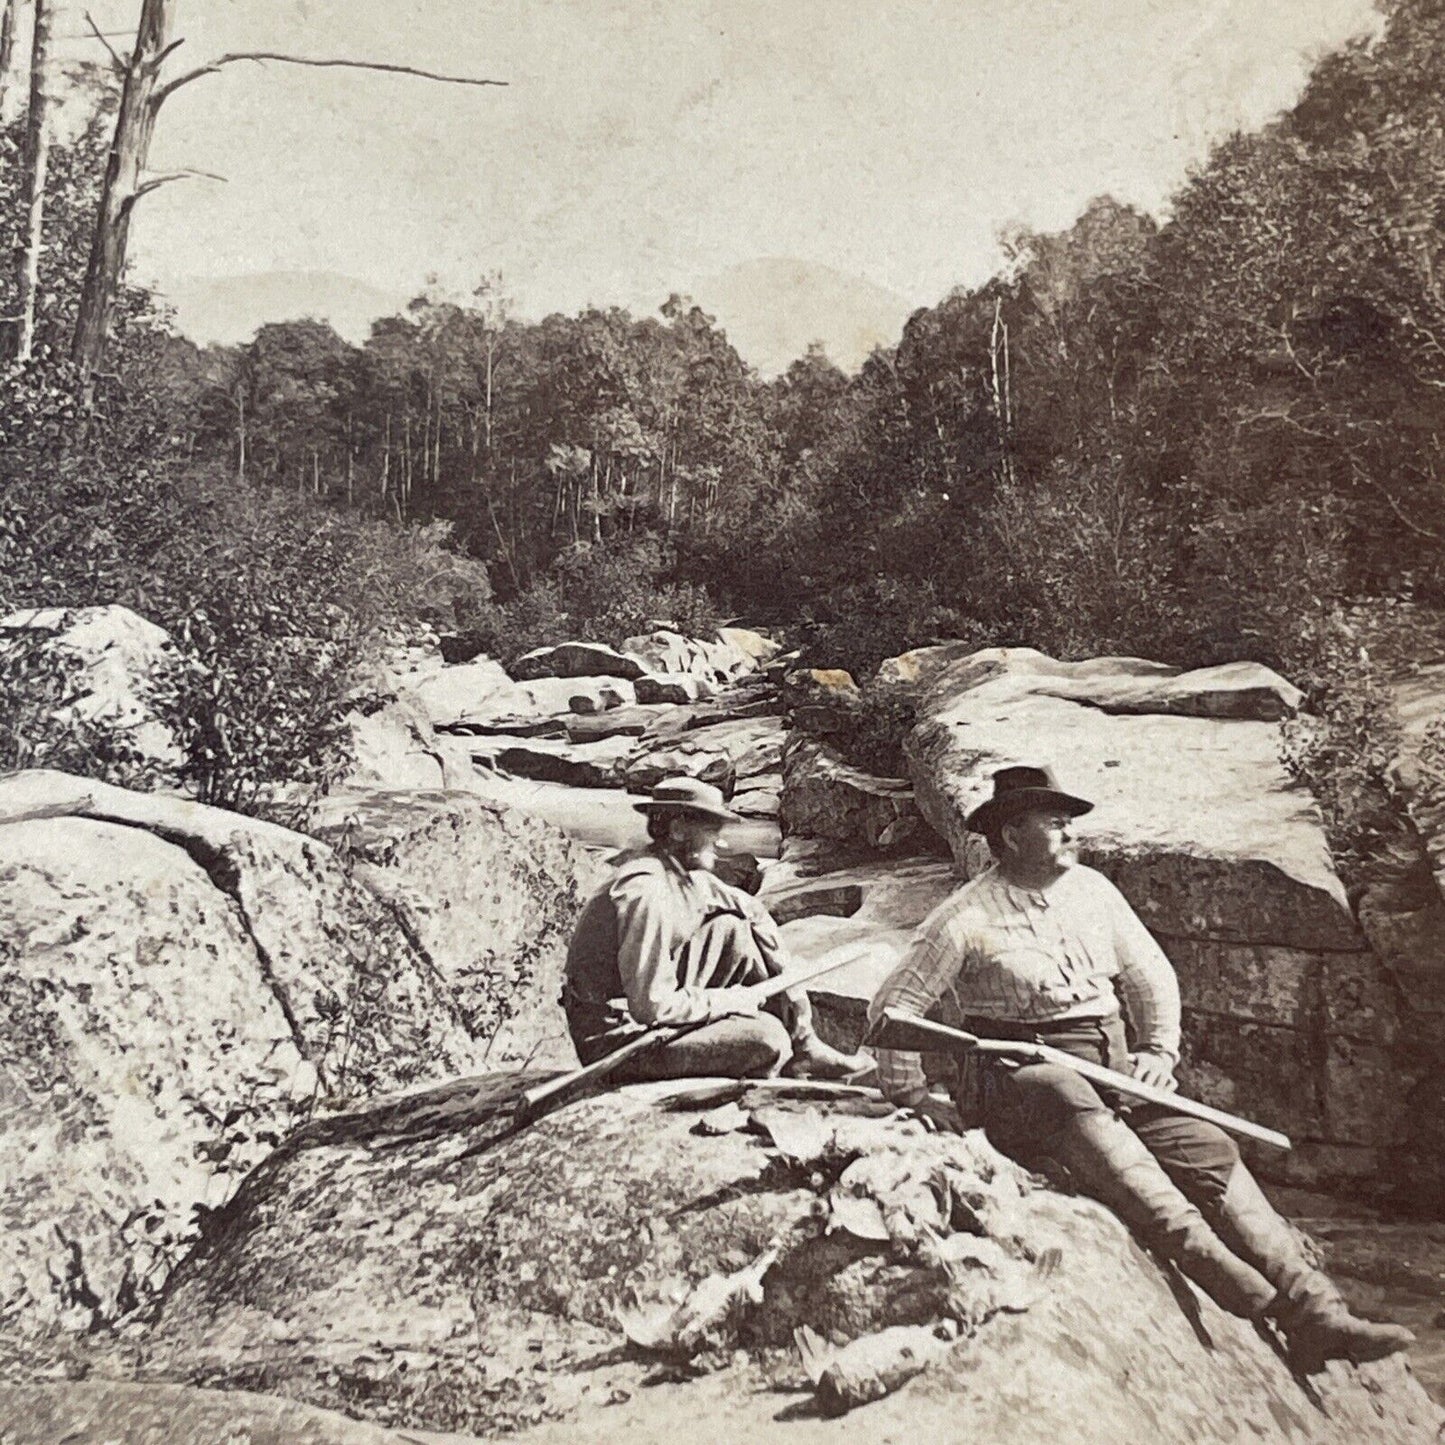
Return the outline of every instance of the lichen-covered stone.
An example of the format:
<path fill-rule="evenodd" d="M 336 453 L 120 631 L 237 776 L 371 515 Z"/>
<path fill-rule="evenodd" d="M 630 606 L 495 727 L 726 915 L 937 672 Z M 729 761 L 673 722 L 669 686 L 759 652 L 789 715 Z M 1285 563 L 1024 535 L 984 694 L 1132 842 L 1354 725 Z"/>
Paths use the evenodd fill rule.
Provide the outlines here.
<path fill-rule="evenodd" d="M 313 1109 L 475 1069 L 502 1026 L 525 1020 L 531 1036 L 550 1018 L 564 932 L 577 896 L 569 848 L 556 839 L 554 876 L 545 849 L 531 857 L 544 825 L 509 821 L 469 797 L 417 805 L 402 828 L 403 794 L 383 793 L 352 801 L 351 829 L 415 844 L 414 859 L 396 869 L 399 891 L 375 887 L 359 864 L 312 837 L 174 797 L 135 793 L 58 773 L 26 771 L 0 779 L 0 979 L 7 1006 L 0 1041 L 5 1059 L 0 1164 L 0 1295 L 6 1320 L 89 1326 L 147 1301 L 195 1225 L 195 1211 L 218 1206 L 238 1179 Z M 444 895 L 430 892 L 424 866 L 475 915 L 450 915 Z"/>
<path fill-rule="evenodd" d="M 488 1065 L 570 1066 L 576 1061 L 558 1001 L 565 951 L 580 909 L 605 872 L 594 855 L 570 840 L 561 830 L 525 813 L 465 795 L 344 792 L 331 795 L 321 807 L 313 832 L 355 862 L 357 874 L 403 918 L 409 936 L 440 974 L 469 1033 L 478 1040 Z"/>
<path fill-rule="evenodd" d="M 172 1445 L 334 1445 L 414 1445 L 414 1438 L 291 1401 L 242 1391 L 208 1391 L 156 1382 L 143 1384 L 89 1378 L 77 1381 L 0 1384 L 0 1437 L 9 1445 Z"/>
<path fill-rule="evenodd" d="M 762 1439 L 785 1412 L 810 1441 L 962 1439 L 1201 1442 L 1434 1442 L 1442 1419 L 1399 1358 L 1359 1370 L 1336 1364 L 1304 1386 L 1256 1331 L 1165 1274 L 1102 1207 L 1039 1189 L 977 1136 L 936 1136 L 864 1096 L 813 1101 L 760 1086 L 640 1085 L 568 1107 L 519 1133 L 509 1128 L 508 1080 L 462 1082 L 307 1130 L 251 1178 L 180 1273 L 143 1351 L 141 1376 L 265 1391 L 407 1430 L 463 1429 L 490 1436 L 532 1421 L 555 1421 L 522 1438 L 635 1441 L 674 1438 L 681 1419 L 695 1440 Z M 837 1344 L 883 1328 L 947 1321 L 963 1336 L 943 1358 L 888 1399 L 835 1423 L 818 1420 L 792 1340 L 800 1324 Z M 665 1316 L 757 1264 L 760 1284 L 679 1342 L 691 1367 L 661 1387 L 653 1348 L 627 1344 L 623 1319 Z M 722 1096 L 739 1102 L 743 1127 L 702 1127 Z"/>

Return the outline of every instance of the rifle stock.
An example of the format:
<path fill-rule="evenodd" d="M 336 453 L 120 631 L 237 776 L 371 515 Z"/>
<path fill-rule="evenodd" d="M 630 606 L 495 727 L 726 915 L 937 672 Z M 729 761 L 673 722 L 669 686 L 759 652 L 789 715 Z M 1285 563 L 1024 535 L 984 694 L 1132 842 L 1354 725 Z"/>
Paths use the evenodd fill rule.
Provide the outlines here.
<path fill-rule="evenodd" d="M 1038 1063 L 1050 1063 L 1070 1068 L 1097 1085 L 1127 1097 L 1168 1107 L 1176 1112 L 1210 1122 L 1231 1133 L 1287 1151 L 1293 1146 L 1286 1135 L 1166 1090 L 1160 1089 L 1121 1073 L 1043 1044 L 987 1039 L 890 1008 L 883 1009 L 881 1026 L 875 1027 L 868 1041 L 879 1048 L 950 1053 L 971 1052 Z"/>

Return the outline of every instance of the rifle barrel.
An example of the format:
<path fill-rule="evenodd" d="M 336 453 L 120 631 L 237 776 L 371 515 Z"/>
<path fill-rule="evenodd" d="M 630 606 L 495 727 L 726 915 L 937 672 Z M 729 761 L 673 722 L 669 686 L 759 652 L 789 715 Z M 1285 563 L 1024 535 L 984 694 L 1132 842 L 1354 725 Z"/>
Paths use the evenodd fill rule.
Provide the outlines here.
<path fill-rule="evenodd" d="M 895 1026 L 904 1037 L 934 1039 L 942 1052 L 977 1051 L 984 1054 L 1045 1062 L 1067 1067 L 1100 1086 L 1141 1101 L 1162 1105 L 1175 1111 L 1210 1122 L 1227 1131 L 1286 1151 L 1293 1147 L 1287 1135 L 1175 1093 L 1152 1086 L 1107 1067 L 1089 1062 L 1047 1045 L 1003 1040 L 986 1039 L 886 1007 L 882 1015 L 887 1024 Z M 880 1047 L 890 1047 L 885 1040 L 879 1039 Z M 917 1048 L 917 1042 L 904 1047 Z"/>

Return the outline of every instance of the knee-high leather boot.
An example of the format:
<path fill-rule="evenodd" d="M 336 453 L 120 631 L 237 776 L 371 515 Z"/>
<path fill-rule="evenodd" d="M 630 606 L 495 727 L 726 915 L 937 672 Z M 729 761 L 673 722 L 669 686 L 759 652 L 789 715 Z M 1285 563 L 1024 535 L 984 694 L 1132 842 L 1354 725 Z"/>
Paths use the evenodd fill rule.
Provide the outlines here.
<path fill-rule="evenodd" d="M 1078 1114 L 1042 1151 L 1065 1166 L 1079 1189 L 1110 1207 L 1133 1231 L 1159 1250 L 1224 1309 L 1242 1318 L 1259 1319 L 1275 1299 L 1277 1290 L 1257 1269 L 1231 1251 L 1210 1227 L 1197 1207 L 1181 1192 L 1140 1139 L 1125 1122 L 1107 1109 Z"/>
<path fill-rule="evenodd" d="M 1307 1372 L 1321 1368 L 1328 1359 L 1345 1359 L 1357 1364 L 1386 1357 L 1409 1346 L 1415 1337 L 1402 1326 L 1380 1324 L 1353 1316 L 1334 1282 L 1310 1262 L 1295 1231 L 1274 1209 L 1245 1165 L 1237 1164 L 1230 1175 L 1224 1195 L 1214 1211 L 1217 1231 L 1233 1250 L 1269 1280 L 1277 1294 L 1265 1314 L 1283 1331 L 1293 1362 Z"/>

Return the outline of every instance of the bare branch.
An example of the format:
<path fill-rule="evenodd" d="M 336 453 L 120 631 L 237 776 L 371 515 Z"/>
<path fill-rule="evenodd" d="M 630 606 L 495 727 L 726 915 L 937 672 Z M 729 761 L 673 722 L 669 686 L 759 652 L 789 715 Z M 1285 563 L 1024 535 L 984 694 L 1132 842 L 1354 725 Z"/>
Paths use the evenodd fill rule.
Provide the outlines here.
<path fill-rule="evenodd" d="M 336 59 L 321 59 L 270 52 L 227 53 L 204 66 L 180 76 L 157 90 L 154 101 L 157 108 L 175 91 L 197 79 L 216 73 L 223 67 L 240 62 L 266 63 L 272 62 L 317 68 L 340 68 L 359 69 L 415 77 L 443 83 L 483 87 L 504 87 L 508 82 L 490 79 L 443 74 L 413 67 L 382 62 Z"/>
<path fill-rule="evenodd" d="M 1356 480 L 1366 483 L 1382 497 L 1400 522 L 1408 529 L 1417 535 L 1436 542 L 1445 540 L 1439 533 L 1430 530 L 1411 520 L 1388 490 L 1372 476 L 1351 455 L 1350 460 L 1352 472 Z"/>
<path fill-rule="evenodd" d="M 117 73 L 124 73 L 125 67 L 125 62 L 117 51 L 111 44 L 105 33 L 101 31 L 91 14 L 88 10 L 84 18 L 95 38 L 99 40 L 110 56 Z"/>
<path fill-rule="evenodd" d="M 151 63 L 152 72 L 158 74 L 160 68 L 168 57 L 175 52 L 184 42 L 184 36 L 170 42 L 164 49 L 159 52 Z"/>
<path fill-rule="evenodd" d="M 207 179 L 223 183 L 227 183 L 227 178 L 218 174 L 196 170 L 184 169 L 179 171 L 156 175 L 140 183 L 126 201 L 127 208 L 133 207 L 140 199 L 167 184 L 181 179 Z"/>

